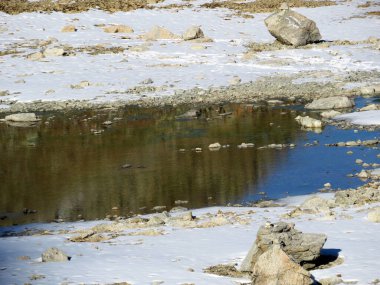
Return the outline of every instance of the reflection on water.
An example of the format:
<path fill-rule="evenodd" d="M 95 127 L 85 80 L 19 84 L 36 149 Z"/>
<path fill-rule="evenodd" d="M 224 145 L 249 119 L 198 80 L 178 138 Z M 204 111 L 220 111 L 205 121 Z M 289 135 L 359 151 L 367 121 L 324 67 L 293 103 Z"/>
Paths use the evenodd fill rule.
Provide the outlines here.
<path fill-rule="evenodd" d="M 299 152 L 299 157 L 309 160 L 299 148 L 278 150 L 258 150 L 257 147 L 275 143 L 294 143 L 307 140 L 307 133 L 301 130 L 294 119 L 297 113 L 288 109 L 260 110 L 246 105 L 228 105 L 225 112 L 232 112 L 231 116 L 220 116 L 213 110 L 207 110 L 206 117 L 194 120 L 176 119 L 176 116 L 187 111 L 175 109 L 149 109 L 129 108 L 123 111 L 84 112 L 78 113 L 45 115 L 36 127 L 22 128 L 0 124 L 0 212 L 2 225 L 38 221 L 49 221 L 59 218 L 74 220 L 79 218 L 90 219 L 104 218 L 107 214 L 128 215 L 132 213 L 148 213 L 154 206 L 165 205 L 169 209 L 175 206 L 175 200 L 189 201 L 186 207 L 194 208 L 258 198 L 258 191 L 267 191 L 268 196 L 279 197 L 284 196 L 293 189 L 277 187 L 288 183 L 287 177 L 277 177 L 276 170 L 291 171 L 292 163 L 297 164 L 298 157 L 293 154 Z M 215 142 L 231 145 L 218 151 L 209 151 L 208 145 Z M 237 145 L 243 142 L 255 142 L 256 148 L 238 149 Z M 26 215 L 22 213 L 25 208 L 39 211 L 34 214 Z M 114 122 L 108 128 L 101 124 L 106 121 Z M 200 147 L 204 150 L 199 153 L 191 149 Z M 129 168 L 121 168 L 126 164 L 131 164 Z M 298 181 L 292 177 L 291 185 Z M 95 135 L 100 130 L 104 130 L 101 134 Z"/>
<path fill-rule="evenodd" d="M 19 128 L 0 124 L 0 168 L 1 188 L 0 213 L 21 213 L 24 208 L 37 210 L 37 214 L 7 218 L 1 223 L 40 221 L 52 220 L 56 218 L 75 219 L 80 215 L 86 219 L 104 218 L 106 214 L 122 214 L 148 212 L 156 205 L 166 205 L 169 209 L 174 206 L 176 200 L 188 200 L 187 207 L 199 207 L 236 201 L 242 198 L 249 192 L 254 193 L 256 183 L 265 179 L 270 174 L 269 161 L 275 161 L 278 165 L 287 155 L 288 150 L 278 151 L 259 151 L 255 149 L 238 149 L 236 145 L 245 142 L 253 142 L 258 146 L 274 143 L 290 143 L 294 141 L 299 128 L 294 120 L 295 114 L 287 110 L 260 111 L 248 106 L 232 105 L 224 108 L 233 114 L 225 117 L 217 116 L 216 112 L 208 110 L 207 118 L 192 120 L 175 120 L 180 111 L 172 109 L 129 109 L 125 111 L 89 112 L 66 115 L 54 113 L 54 118 L 45 116 L 38 126 L 30 128 Z M 231 146 L 214 152 L 209 151 L 208 144 L 218 142 Z M 101 123 L 108 120 L 114 121 L 110 127 L 104 128 Z M 199 146 L 204 150 L 200 153 L 191 150 Z M 99 135 L 93 135 L 94 130 L 105 130 Z M 130 168 L 120 168 L 125 164 L 132 164 Z M 120 210 L 111 210 L 115 206 Z"/>

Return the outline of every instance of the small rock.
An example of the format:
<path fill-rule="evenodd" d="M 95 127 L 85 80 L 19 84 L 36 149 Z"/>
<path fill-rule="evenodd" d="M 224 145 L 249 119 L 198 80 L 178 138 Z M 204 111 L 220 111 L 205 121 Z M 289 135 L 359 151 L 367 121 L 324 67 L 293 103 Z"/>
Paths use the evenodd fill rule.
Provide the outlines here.
<path fill-rule="evenodd" d="M 113 123 L 112 121 L 111 121 L 106 121 L 101 124 L 107 126 L 114 124 Z"/>
<path fill-rule="evenodd" d="M 346 146 L 358 146 L 361 144 L 355 141 L 347 141 L 347 142 L 343 144 Z M 339 147 L 339 142 L 338 145 Z"/>
<path fill-rule="evenodd" d="M 37 53 L 32 53 L 28 55 L 27 54 L 27 59 L 29 60 L 36 61 L 41 59 L 44 58 L 44 54 L 40 52 L 35 52 Z"/>
<path fill-rule="evenodd" d="M 204 37 L 204 33 L 203 32 L 199 26 L 192 26 L 186 30 L 182 36 L 182 37 L 185 41 L 190 40 L 199 39 L 197 38 L 202 38 Z"/>
<path fill-rule="evenodd" d="M 63 48 L 46 48 L 43 53 L 44 56 L 46 57 L 63 56 L 65 52 Z"/>
<path fill-rule="evenodd" d="M 23 261 L 30 260 L 31 260 L 31 257 L 29 256 L 21 256 L 17 258 L 20 260 L 25 260 Z"/>
<path fill-rule="evenodd" d="M 89 81 L 82 81 L 78 84 L 71 85 L 69 86 L 73 89 L 82 89 L 91 85 Z"/>
<path fill-rule="evenodd" d="M 2 96 L 6 96 L 10 95 L 10 92 L 7 90 L 2 90 L 4 91 L 0 91 L 0 98 Z"/>
<path fill-rule="evenodd" d="M 176 205 L 187 204 L 190 202 L 186 200 L 176 200 L 174 203 Z"/>
<path fill-rule="evenodd" d="M 66 25 L 68 26 L 64 26 L 61 30 L 61 32 L 65 33 L 76 32 L 77 30 L 77 28 L 73 25 Z"/>
<path fill-rule="evenodd" d="M 343 279 L 341 277 L 335 276 L 333 277 L 332 277 L 321 279 L 318 281 L 321 285 L 336 285 L 341 284 L 343 283 Z"/>
<path fill-rule="evenodd" d="M 44 279 L 45 277 L 45 275 L 37 274 L 34 274 L 28 278 L 33 281 L 36 280 Z"/>
<path fill-rule="evenodd" d="M 140 82 L 139 84 L 145 84 L 143 85 L 153 84 L 154 82 L 151 78 L 147 78 L 149 79 L 146 79 Z"/>
<path fill-rule="evenodd" d="M 369 178 L 369 174 L 364 170 L 361 171 L 361 172 L 357 174 L 357 177 L 364 179 L 365 179 Z"/>
<path fill-rule="evenodd" d="M 19 114 L 14 114 L 6 116 L 5 119 L 6 121 L 19 122 L 34 122 L 39 121 L 34 113 L 17 113 Z"/>
<path fill-rule="evenodd" d="M 285 103 L 283 101 L 279 100 L 267 100 L 267 103 L 270 105 L 282 105 Z"/>
<path fill-rule="evenodd" d="M 195 45 L 191 46 L 191 49 L 194 50 L 203 50 L 207 48 L 206 46 L 202 45 Z"/>
<path fill-rule="evenodd" d="M 233 77 L 229 79 L 228 83 L 231 85 L 235 85 L 241 83 L 241 78 L 238 76 L 233 76 Z"/>
<path fill-rule="evenodd" d="M 242 149 L 246 148 L 250 148 L 254 147 L 254 144 L 252 143 L 243 143 L 245 142 L 241 143 L 242 144 L 238 145 L 238 148 L 244 148 Z"/>
<path fill-rule="evenodd" d="M 368 105 L 360 109 L 360 111 L 366 111 L 379 110 L 380 108 L 380 104 L 372 104 Z"/>
<path fill-rule="evenodd" d="M 331 183 L 325 183 L 324 186 L 326 188 L 331 188 L 332 184 L 331 186 Z"/>
<path fill-rule="evenodd" d="M 130 164 L 125 164 L 120 167 L 126 169 L 128 168 L 131 168 L 133 166 Z"/>
<path fill-rule="evenodd" d="M 179 37 L 168 30 L 166 28 L 158 26 L 154 26 L 150 31 L 145 34 L 141 36 L 142 39 L 152 41 L 163 39 L 179 39 Z"/>
<path fill-rule="evenodd" d="M 133 33 L 134 31 L 131 27 L 124 25 L 110 25 L 112 26 L 107 26 L 103 28 L 103 31 L 107 33 Z"/>
<path fill-rule="evenodd" d="M 363 164 L 363 160 L 359 159 L 356 159 L 355 162 L 357 164 Z"/>
<path fill-rule="evenodd" d="M 297 121 L 304 127 L 307 128 L 322 128 L 322 122 L 319 120 L 311 118 L 308 116 L 303 117 L 299 116 L 298 116 L 294 119 Z"/>
<path fill-rule="evenodd" d="M 327 109 L 351 108 L 354 106 L 354 102 L 347 97 L 343 96 L 333 96 L 333 97 L 317 99 L 310 103 L 305 106 L 306 109 L 318 110 Z"/>
<path fill-rule="evenodd" d="M 341 114 L 342 113 L 334 110 L 330 110 L 328 111 L 322 112 L 321 115 L 323 118 L 330 119 L 335 117 L 336 116 Z"/>
<path fill-rule="evenodd" d="M 57 262 L 68 261 L 72 258 L 68 256 L 63 252 L 57 248 L 55 248 L 53 247 L 46 250 L 42 255 L 42 262 Z"/>
<path fill-rule="evenodd" d="M 369 221 L 376 223 L 380 223 L 380 207 L 377 207 L 372 209 L 371 208 L 370 212 L 369 212 L 367 217 Z"/>
<path fill-rule="evenodd" d="M 210 150 L 219 150 L 221 148 L 221 144 L 217 142 L 215 143 L 213 143 L 208 146 Z"/>
<path fill-rule="evenodd" d="M 166 209 L 166 206 L 156 206 L 151 209 L 154 211 L 162 211 Z"/>

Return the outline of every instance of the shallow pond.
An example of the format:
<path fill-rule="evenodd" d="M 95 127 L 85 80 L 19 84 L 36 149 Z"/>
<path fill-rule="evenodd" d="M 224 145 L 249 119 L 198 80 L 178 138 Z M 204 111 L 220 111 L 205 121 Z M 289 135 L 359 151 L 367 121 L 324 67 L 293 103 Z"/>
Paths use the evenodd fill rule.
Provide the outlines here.
<path fill-rule="evenodd" d="M 294 119 L 299 114 L 303 112 L 302 108 L 292 107 L 258 108 L 247 105 L 225 105 L 223 117 L 218 114 L 216 105 L 204 111 L 199 119 L 177 118 L 180 114 L 187 112 L 186 108 L 148 109 L 132 108 L 116 111 L 89 111 L 66 113 L 43 114 L 41 123 L 33 127 L 17 127 L 0 123 L 0 207 L 1 225 L 48 221 L 56 219 L 70 220 L 103 218 L 107 215 L 131 215 L 135 213 L 150 213 L 155 206 L 166 206 L 168 210 L 179 205 L 190 208 L 248 202 L 264 198 L 275 198 L 316 192 L 327 182 L 331 183 L 334 189 L 359 186 L 362 182 L 355 178 L 348 178 L 347 174 L 361 171 L 361 166 L 355 164 L 355 159 L 360 158 L 369 163 L 380 162 L 376 155 L 380 151 L 367 147 L 340 148 L 323 146 L 325 143 L 374 138 L 378 133 L 362 131 L 340 130 L 328 125 L 321 133 L 303 131 Z M 291 144 L 296 144 L 295 148 L 271 149 L 259 149 L 269 144 Z M 228 146 L 216 151 L 209 151 L 208 145 L 217 142 Z M 237 148 L 243 142 L 256 144 L 253 148 Z M 303 146 L 314 141 L 320 142 L 312 146 Z M 112 121 L 111 126 L 102 125 L 106 121 Z M 28 213 L 25 209 L 36 210 L 36 213 Z M 202 148 L 202 152 L 196 152 L 194 148 Z M 352 155 L 347 154 L 348 150 L 354 151 Z M 366 103 L 363 99 L 358 104 Z"/>

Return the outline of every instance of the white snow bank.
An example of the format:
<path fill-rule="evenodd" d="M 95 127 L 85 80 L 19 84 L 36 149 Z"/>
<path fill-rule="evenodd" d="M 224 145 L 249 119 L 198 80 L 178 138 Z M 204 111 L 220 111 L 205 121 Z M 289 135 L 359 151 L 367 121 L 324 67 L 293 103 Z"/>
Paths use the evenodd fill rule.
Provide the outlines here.
<path fill-rule="evenodd" d="M 334 120 L 343 120 L 351 122 L 352 124 L 361 125 L 380 125 L 380 110 L 371 110 L 373 111 L 355 112 L 341 115 L 334 117 Z"/>

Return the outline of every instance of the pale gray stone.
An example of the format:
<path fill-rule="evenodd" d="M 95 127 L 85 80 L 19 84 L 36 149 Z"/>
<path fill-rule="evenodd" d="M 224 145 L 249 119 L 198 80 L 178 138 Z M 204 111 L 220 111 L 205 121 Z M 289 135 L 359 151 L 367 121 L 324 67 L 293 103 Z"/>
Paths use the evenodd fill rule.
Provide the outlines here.
<path fill-rule="evenodd" d="M 300 46 L 315 42 L 321 40 L 321 36 L 319 30 L 316 25 L 315 22 L 300 14 L 294 11 L 287 9 L 285 9 L 277 13 L 271 15 L 265 19 L 265 24 L 272 36 L 273 36 L 279 41 L 284 44 L 296 46 Z"/>
<path fill-rule="evenodd" d="M 183 33 L 182 37 L 185 41 L 188 40 L 192 40 L 205 37 L 203 32 L 199 26 L 193 26 L 189 28 Z"/>
<path fill-rule="evenodd" d="M 333 109 L 350 108 L 354 107 L 354 103 L 352 100 L 345 96 L 332 96 L 334 97 L 323 98 L 314 100 L 313 102 L 306 105 L 305 108 L 308 109 L 321 109 L 319 110 L 326 109 Z"/>
<path fill-rule="evenodd" d="M 265 252 L 274 244 L 280 244 L 285 253 L 291 257 L 296 263 L 301 264 L 304 268 L 309 269 L 315 267 L 315 262 L 320 255 L 320 251 L 326 241 L 327 237 L 325 234 L 313 234 L 309 233 L 305 234 L 295 229 L 294 224 L 282 222 L 279 222 L 274 224 L 267 223 L 266 225 L 260 227 L 258 231 L 256 240 L 247 255 L 243 261 L 240 270 L 246 272 L 252 272 L 255 265 L 261 255 Z"/>
<path fill-rule="evenodd" d="M 56 262 L 69 261 L 71 258 L 68 256 L 62 251 L 57 248 L 55 248 L 54 247 L 46 250 L 42 255 L 42 262 Z"/>
<path fill-rule="evenodd" d="M 34 122 L 39 121 L 34 113 L 19 113 L 17 114 L 12 114 L 5 117 L 6 122 L 7 121 L 16 122 Z"/>

